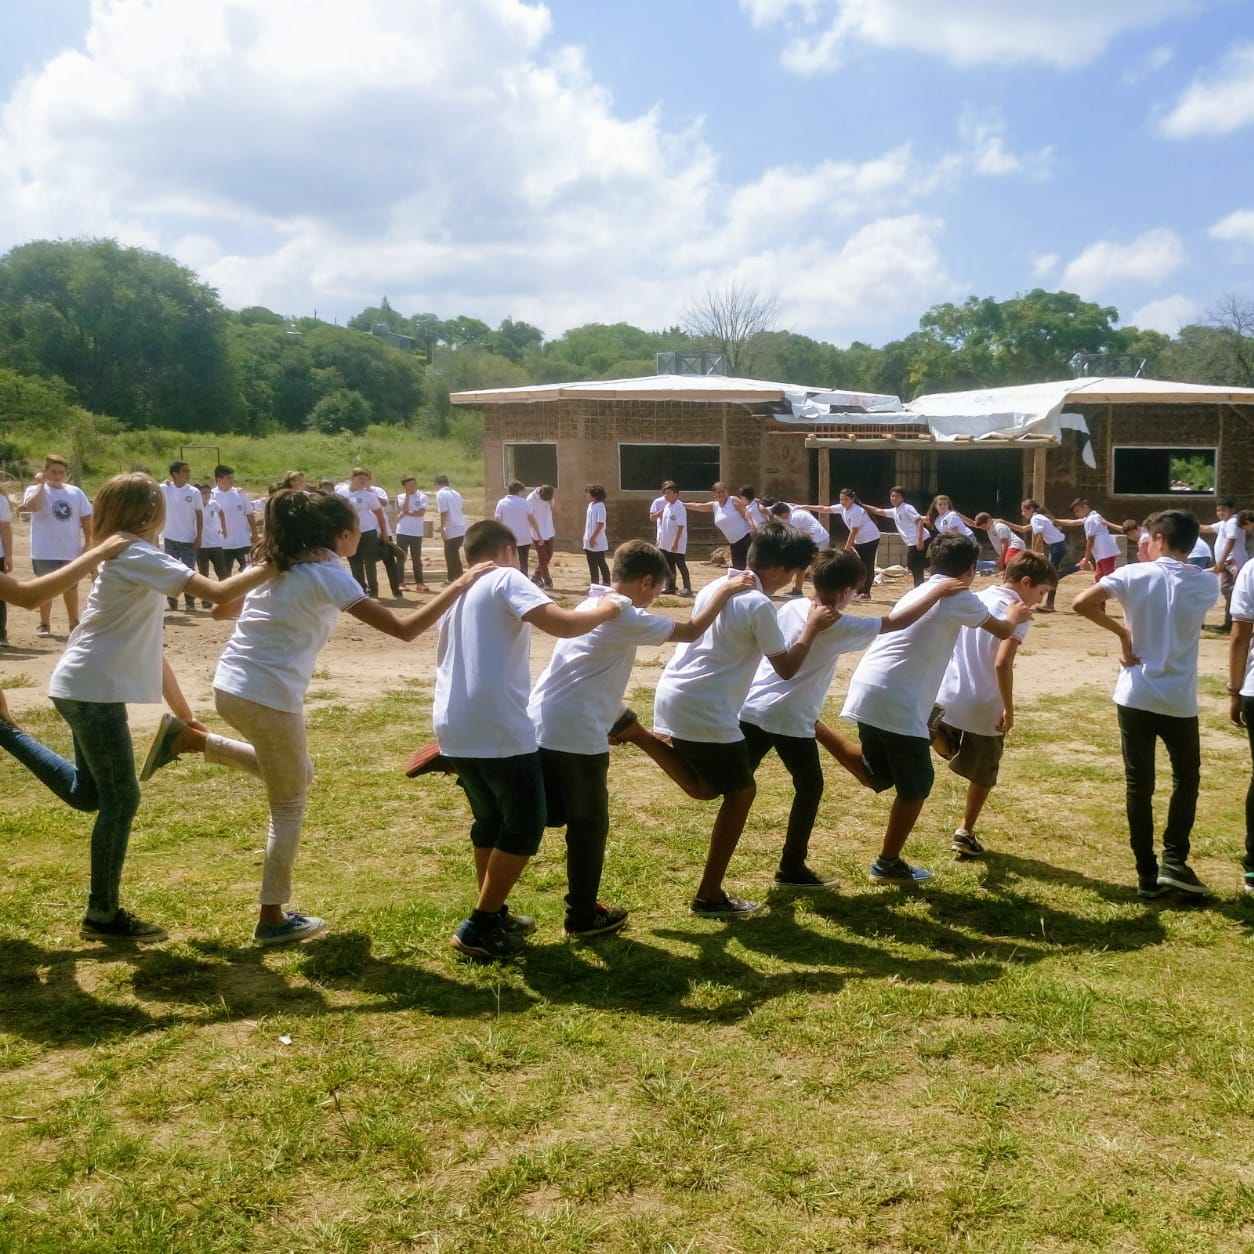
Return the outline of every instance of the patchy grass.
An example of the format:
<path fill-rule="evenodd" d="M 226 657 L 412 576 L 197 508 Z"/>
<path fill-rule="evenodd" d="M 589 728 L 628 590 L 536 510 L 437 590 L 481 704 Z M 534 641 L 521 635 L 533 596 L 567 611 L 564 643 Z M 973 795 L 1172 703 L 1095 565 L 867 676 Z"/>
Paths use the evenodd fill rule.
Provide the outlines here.
<path fill-rule="evenodd" d="M 266 818 L 257 782 L 192 762 L 165 770 L 146 788 L 125 875 L 127 904 L 171 927 L 172 941 L 155 949 L 110 951 L 78 940 L 90 822 L 62 809 L 6 762 L 0 841 L 0 1250 L 79 1252 L 434 1249 L 467 1251 L 1244 1250 L 1254 1245 L 1254 1174 L 1246 1150 L 1254 1107 L 1254 1053 L 1243 973 L 1254 953 L 1254 907 L 1238 891 L 1247 748 L 1214 708 L 1204 716 L 1205 766 L 1194 865 L 1219 892 L 1211 903 L 1137 902 L 1125 833 L 1115 719 L 1105 691 L 1025 703 L 981 835 L 992 852 L 984 862 L 952 863 L 946 850 L 963 792 L 943 769 L 910 851 L 939 877 L 914 894 L 872 887 L 864 879 L 888 806 L 832 773 L 813 848 L 814 865 L 843 874 L 839 892 L 787 897 L 769 891 L 791 794 L 776 760 L 764 764 L 755 811 L 728 881 L 733 890 L 769 897 L 769 910 L 729 925 L 686 915 L 713 809 L 682 797 L 632 749 L 615 750 L 606 897 L 632 907 L 631 930 L 592 946 L 562 941 L 563 844 L 552 833 L 512 901 L 540 922 L 526 957 L 501 968 L 458 965 L 446 940 L 468 905 L 472 879 L 462 794 L 443 777 L 407 782 L 398 767 L 429 727 L 425 698 L 399 692 L 368 706 L 328 704 L 309 718 L 318 777 L 297 872 L 298 903 L 330 918 L 327 937 L 291 951 L 258 952 L 248 942 Z M 65 750 L 64 725 L 42 712 L 27 724 Z M 631 699 L 647 715 L 649 691 Z"/>

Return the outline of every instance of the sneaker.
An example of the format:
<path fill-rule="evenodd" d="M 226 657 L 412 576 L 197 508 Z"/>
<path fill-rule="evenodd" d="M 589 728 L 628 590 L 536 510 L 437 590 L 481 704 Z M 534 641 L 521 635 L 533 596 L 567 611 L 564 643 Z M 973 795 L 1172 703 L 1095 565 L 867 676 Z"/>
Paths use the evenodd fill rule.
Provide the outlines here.
<path fill-rule="evenodd" d="M 178 755 L 173 750 L 173 746 L 186 726 L 184 722 L 172 714 L 166 713 L 162 717 L 156 734 L 147 755 L 139 776 L 141 782 L 147 782 L 156 771 L 178 760 Z"/>
<path fill-rule="evenodd" d="M 711 901 L 694 897 L 690 904 L 690 913 L 697 916 L 708 917 L 742 917 L 753 913 L 761 908 L 761 903 L 738 898 L 725 893 L 721 900 Z"/>
<path fill-rule="evenodd" d="M 786 594 L 787 598 L 797 598 L 805 595 L 802 589 L 792 589 Z"/>
<path fill-rule="evenodd" d="M 985 849 L 974 833 L 960 828 L 955 830 L 951 843 L 951 849 L 959 858 L 968 857 L 978 857 L 984 853 Z"/>
<path fill-rule="evenodd" d="M 838 880 L 832 876 L 821 876 L 806 865 L 796 871 L 777 870 L 774 876 L 774 884 L 778 887 L 802 890 L 811 889 L 823 889 L 837 886 Z"/>
<path fill-rule="evenodd" d="M 196 608 L 196 604 L 195 600 L 189 600 L 185 602 L 185 611 L 189 613 L 195 612 Z"/>
<path fill-rule="evenodd" d="M 111 921 L 104 922 L 84 917 L 80 927 L 80 936 L 85 939 L 107 941 L 128 941 L 138 943 L 152 943 L 167 940 L 167 931 L 157 925 L 143 921 L 124 909 L 119 909 Z"/>
<path fill-rule="evenodd" d="M 1254 894 L 1254 871 L 1245 871 L 1243 878 L 1243 888 L 1245 892 Z"/>
<path fill-rule="evenodd" d="M 480 961 L 500 960 L 516 955 L 525 945 L 523 938 L 498 926 L 482 931 L 476 927 L 471 919 L 467 918 L 457 928 L 450 941 L 452 948 L 466 957 Z"/>
<path fill-rule="evenodd" d="M 1158 883 L 1157 875 L 1148 877 L 1139 878 L 1137 894 L 1140 899 L 1154 899 L 1166 895 L 1168 889 Z"/>
<path fill-rule="evenodd" d="M 624 908 L 616 906 L 608 906 L 603 903 L 598 902 L 591 918 L 581 923 L 567 914 L 563 930 L 567 937 L 575 938 L 600 936 L 616 932 L 624 927 L 628 919 L 628 911 Z"/>
<path fill-rule="evenodd" d="M 530 916 L 514 914 L 509 909 L 508 905 L 504 904 L 498 913 L 501 928 L 505 931 L 520 936 L 525 936 L 534 932 L 536 926 L 534 918 Z"/>
<path fill-rule="evenodd" d="M 441 772 L 447 775 L 455 773 L 451 762 L 440 750 L 438 743 L 432 742 L 414 751 L 407 761 L 403 771 L 407 777 L 414 778 L 428 773 Z"/>
<path fill-rule="evenodd" d="M 920 867 L 913 867 L 900 857 L 889 859 L 879 857 L 871 866 L 869 872 L 870 881 L 878 883 L 917 884 L 931 880 L 934 876 L 932 872 Z"/>
<path fill-rule="evenodd" d="M 52 634 L 49 624 L 40 623 L 36 628 L 35 633 L 37 637 L 44 638 L 49 638 Z"/>
<path fill-rule="evenodd" d="M 695 595 L 692 588 L 688 587 L 681 590 L 675 595 L 685 598 L 691 598 Z"/>
<path fill-rule="evenodd" d="M 325 920 L 314 916 L 309 916 L 294 911 L 285 913 L 284 922 L 276 924 L 257 923 L 252 940 L 259 946 L 272 946 L 303 941 L 322 931 L 326 926 Z"/>
<path fill-rule="evenodd" d="M 1201 882 L 1191 868 L 1186 865 L 1175 865 L 1163 863 L 1160 868 L 1156 883 L 1161 887 L 1174 888 L 1185 893 L 1200 896 L 1208 895 L 1209 890 Z"/>
<path fill-rule="evenodd" d="M 167 598 L 167 608 L 171 611 L 177 611 L 178 607 L 178 601 L 174 598 Z"/>

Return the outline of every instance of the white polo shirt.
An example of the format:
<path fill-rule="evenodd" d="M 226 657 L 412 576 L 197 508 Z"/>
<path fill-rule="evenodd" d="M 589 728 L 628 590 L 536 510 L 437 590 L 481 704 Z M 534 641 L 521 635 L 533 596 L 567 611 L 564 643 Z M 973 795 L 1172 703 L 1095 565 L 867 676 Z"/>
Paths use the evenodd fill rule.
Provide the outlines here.
<path fill-rule="evenodd" d="M 463 499 L 456 490 L 448 486 L 442 486 L 436 491 L 437 513 L 448 516 L 444 520 L 444 537 L 450 540 L 465 536 L 467 527 L 463 511 Z"/>
<path fill-rule="evenodd" d="M 1230 606 L 1231 617 L 1234 621 L 1254 622 L 1254 560 L 1243 565 L 1235 580 Z M 1247 655 L 1244 677 L 1239 694 L 1244 697 L 1254 697 L 1254 638 L 1252 638 L 1251 647 Z"/>
<path fill-rule="evenodd" d="M 854 545 L 870 543 L 880 538 L 881 533 L 878 527 L 864 508 L 858 504 L 847 507 L 837 502 L 833 507 L 833 511 L 843 519 L 847 527 L 853 534 Z"/>
<path fill-rule="evenodd" d="M 510 529 L 513 534 L 516 546 L 520 547 L 530 545 L 533 541 L 532 529 L 529 516 L 531 512 L 527 498 L 509 494 L 498 500 L 493 517 Z"/>
<path fill-rule="evenodd" d="M 235 486 L 225 490 L 215 486 L 211 494 L 211 499 L 219 505 L 225 520 L 226 532 L 224 547 L 228 549 L 244 549 L 252 544 L 252 531 L 249 520 L 253 512 L 252 503 L 244 491 Z"/>
<path fill-rule="evenodd" d="M 1084 519 L 1084 530 L 1086 537 L 1092 537 L 1092 557 L 1095 562 L 1118 556 L 1118 545 L 1099 512 L 1093 509 Z"/>
<path fill-rule="evenodd" d="M 162 532 L 164 538 L 177 543 L 194 544 L 197 539 L 197 528 L 198 514 L 203 520 L 203 503 L 199 489 L 189 481 L 180 487 L 167 480 L 160 485 L 165 500 L 166 514 Z"/>
<path fill-rule="evenodd" d="M 1004 707 L 995 667 L 997 655 L 1003 642 L 988 632 L 979 628 L 962 627 L 936 697 L 936 702 L 945 709 L 944 721 L 954 728 L 979 735 L 991 737 L 999 734 L 996 725 L 1003 713 Z M 1001 583 L 976 594 L 993 618 L 1006 619 L 1009 608 L 1023 599 L 1012 588 Z M 1022 643 L 1028 633 L 1031 624 L 1026 622 L 1015 627 L 1014 638 Z"/>
<path fill-rule="evenodd" d="M 658 520 L 658 547 L 665 551 L 682 554 L 686 553 L 688 536 L 686 506 L 679 500 L 672 503 L 663 502 L 662 514 Z"/>
<path fill-rule="evenodd" d="M 1041 535 L 1046 545 L 1052 545 L 1064 541 L 1065 537 L 1061 529 L 1046 515 L 1042 511 L 1037 511 L 1031 515 L 1030 528 L 1033 533 Z"/>
<path fill-rule="evenodd" d="M 551 499 L 546 501 L 539 494 L 539 489 L 533 489 L 526 498 L 527 502 L 531 509 L 541 541 L 547 541 L 555 538 L 555 526 L 553 518 L 553 503 Z"/>

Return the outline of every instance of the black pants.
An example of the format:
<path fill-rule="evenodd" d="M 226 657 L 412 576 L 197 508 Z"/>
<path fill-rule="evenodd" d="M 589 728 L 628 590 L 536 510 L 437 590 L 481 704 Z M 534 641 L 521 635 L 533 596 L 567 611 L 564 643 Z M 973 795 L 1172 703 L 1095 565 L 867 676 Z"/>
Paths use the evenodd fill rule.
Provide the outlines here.
<path fill-rule="evenodd" d="M 461 549 L 463 542 L 463 536 L 450 539 L 444 539 L 443 545 L 446 573 L 446 581 L 450 582 L 459 577 L 463 572 L 461 557 Z"/>
<path fill-rule="evenodd" d="M 397 534 L 396 541 L 402 552 L 402 556 L 399 562 L 400 583 L 404 583 L 405 561 L 407 556 L 412 566 L 414 583 L 420 585 L 424 584 L 422 557 L 422 547 L 423 537 L 418 535 Z"/>
<path fill-rule="evenodd" d="M 381 557 L 378 532 L 374 530 L 360 532 L 358 549 L 349 558 L 350 569 L 352 574 L 366 593 L 372 597 L 378 597 L 377 563 Z"/>
<path fill-rule="evenodd" d="M 586 549 L 584 551 L 588 566 L 590 582 L 607 585 L 610 583 L 610 571 L 606 559 L 605 551 L 597 551 Z"/>
<path fill-rule="evenodd" d="M 529 566 L 530 544 L 524 545 L 516 545 L 516 550 L 519 568 L 521 572 L 524 576 L 528 575 Z"/>
<path fill-rule="evenodd" d="M 860 594 L 869 596 L 873 587 L 875 572 L 875 559 L 880 540 L 877 539 L 861 544 L 855 544 L 853 547 L 864 567 L 864 575 L 862 583 L 859 588 Z"/>
<path fill-rule="evenodd" d="M 667 563 L 669 574 L 667 586 L 663 591 L 674 593 L 677 589 L 676 574 L 682 579 L 682 588 L 687 591 L 691 589 L 691 582 L 684 554 L 670 552 L 663 550 L 663 555 Z"/>
<path fill-rule="evenodd" d="M 383 565 L 389 582 L 389 586 L 393 597 L 401 597 L 401 588 L 400 566 L 404 554 L 399 552 L 390 540 L 380 538 L 378 543 L 379 547 L 379 559 Z"/>
<path fill-rule="evenodd" d="M 1155 742 L 1161 738 L 1168 753 L 1172 774 L 1172 789 L 1162 841 L 1164 863 L 1185 865 L 1190 851 L 1190 834 L 1195 818 L 1200 779 L 1200 751 L 1198 717 L 1173 717 L 1119 705 L 1117 709 L 1126 782 L 1126 803 L 1130 840 L 1139 878 L 1148 879 L 1157 876 L 1158 864 L 1154 850 L 1153 796 L 1155 785 Z"/>
<path fill-rule="evenodd" d="M 229 574 L 229 570 L 222 546 L 215 546 L 208 548 L 202 547 L 197 551 L 196 560 L 199 574 L 208 579 L 210 568 L 212 569 L 217 580 L 221 581 L 227 578 Z M 202 601 L 202 607 L 207 609 L 211 607 L 211 602 Z"/>
<path fill-rule="evenodd" d="M 7 631 L 7 603 L 0 599 L 0 640 L 6 639 Z"/>
<path fill-rule="evenodd" d="M 918 587 L 925 581 L 928 561 L 926 543 L 923 550 L 918 549 L 917 543 L 906 546 L 906 566 L 911 575 L 914 587 Z"/>
<path fill-rule="evenodd" d="M 747 534 L 737 540 L 729 543 L 731 559 L 730 563 L 731 567 L 737 570 L 746 570 L 748 566 L 748 553 L 752 540 L 752 534 Z"/>
<path fill-rule="evenodd" d="M 1244 870 L 1254 872 L 1254 771 L 1252 771 L 1245 805 L 1246 833 Z M 1254 762 L 1254 698 L 1241 697 L 1241 706 L 1249 740 L 1252 762 Z"/>
<path fill-rule="evenodd" d="M 234 567 L 242 571 L 250 565 L 250 546 L 241 548 L 222 548 L 222 558 L 227 575 L 231 574 Z"/>
<path fill-rule="evenodd" d="M 1066 558 L 1067 546 L 1065 541 L 1055 542 L 1047 546 L 1046 555 L 1055 568 L 1061 579 L 1062 573 L 1062 565 Z M 1048 591 L 1045 603 L 1047 607 L 1054 607 L 1057 589 L 1056 585 Z"/>
<path fill-rule="evenodd" d="M 540 753 L 543 770 L 548 826 L 566 828 L 566 862 L 568 889 L 565 899 L 568 920 L 577 927 L 590 923 L 595 916 L 609 828 L 607 775 L 610 753 L 583 755 L 542 748 Z"/>
<path fill-rule="evenodd" d="M 1219 577 L 1220 590 L 1224 603 L 1224 612 L 1222 630 L 1226 633 L 1231 633 L 1232 622 L 1230 606 L 1235 584 L 1235 576 L 1230 566 L 1226 565 Z M 1238 533 L 1239 542 L 1244 538 L 1242 533 Z"/>
<path fill-rule="evenodd" d="M 800 871 L 806 863 L 810 838 L 824 790 L 824 781 L 815 739 L 784 736 L 765 731 L 757 726 L 741 721 L 740 729 L 745 738 L 751 765 L 754 771 L 773 747 L 792 778 L 794 795 L 778 870 L 788 873 Z"/>

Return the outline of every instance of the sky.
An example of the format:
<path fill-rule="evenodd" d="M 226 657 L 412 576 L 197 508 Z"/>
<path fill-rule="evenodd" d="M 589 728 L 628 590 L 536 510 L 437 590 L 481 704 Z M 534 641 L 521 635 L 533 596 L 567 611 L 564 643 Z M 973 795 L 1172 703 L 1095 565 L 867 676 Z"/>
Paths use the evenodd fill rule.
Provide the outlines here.
<path fill-rule="evenodd" d="M 1173 333 L 1231 295 L 1254 301 L 1254 0 L 570 0 L 88 0 L 0 1 L 0 252 L 37 238 L 107 237 L 174 256 L 219 291 L 224 303 L 343 321 L 384 296 L 402 313 L 525 319 L 551 338 L 580 323 L 626 321 L 652 330 L 672 325 L 706 292 L 736 282 L 779 300 L 779 326 L 841 345 L 901 338 L 934 303 L 1058 288 L 1118 309 L 1121 322 Z"/>

